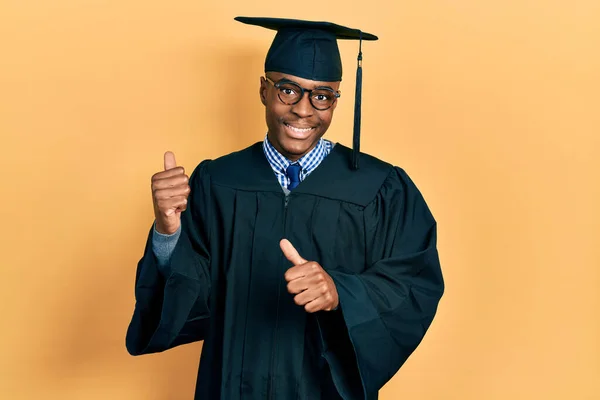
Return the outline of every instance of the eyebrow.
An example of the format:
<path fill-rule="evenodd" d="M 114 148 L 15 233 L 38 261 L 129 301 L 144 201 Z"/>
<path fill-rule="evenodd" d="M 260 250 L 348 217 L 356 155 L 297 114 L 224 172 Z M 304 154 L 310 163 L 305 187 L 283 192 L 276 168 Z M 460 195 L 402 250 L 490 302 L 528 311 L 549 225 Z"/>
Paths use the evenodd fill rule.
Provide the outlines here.
<path fill-rule="evenodd" d="M 274 82 L 288 82 L 293 83 L 301 87 L 305 87 L 304 86 L 297 82 L 287 78 L 282 78 Z M 319 85 L 312 88 L 312 90 L 321 89 L 325 89 L 323 88 L 329 89 L 335 92 L 336 91 L 333 87 L 326 85 Z"/>

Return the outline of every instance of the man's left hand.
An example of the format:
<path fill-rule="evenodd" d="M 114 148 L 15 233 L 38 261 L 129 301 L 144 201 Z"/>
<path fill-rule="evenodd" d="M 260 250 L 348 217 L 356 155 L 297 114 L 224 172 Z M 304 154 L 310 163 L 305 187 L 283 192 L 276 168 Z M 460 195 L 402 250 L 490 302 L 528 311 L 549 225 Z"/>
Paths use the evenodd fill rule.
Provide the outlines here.
<path fill-rule="evenodd" d="M 294 298 L 295 303 L 304 307 L 307 312 L 312 313 L 319 311 L 330 311 L 336 308 L 339 303 L 338 293 L 334 281 L 317 262 L 310 262 L 302 258 L 294 247 L 287 239 L 283 239 L 280 243 L 281 249 L 288 260 L 295 265 L 287 270 L 284 276 L 288 283 L 287 286 L 288 292 L 296 295 Z"/>

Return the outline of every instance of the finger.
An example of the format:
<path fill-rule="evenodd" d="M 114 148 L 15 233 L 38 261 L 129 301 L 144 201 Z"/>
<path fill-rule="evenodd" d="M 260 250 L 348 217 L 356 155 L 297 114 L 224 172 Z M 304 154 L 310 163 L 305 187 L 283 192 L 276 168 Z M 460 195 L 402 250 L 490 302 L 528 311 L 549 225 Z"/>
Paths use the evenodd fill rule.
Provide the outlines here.
<path fill-rule="evenodd" d="M 182 186 L 187 186 L 189 180 L 187 175 L 181 174 L 170 177 L 161 179 L 156 179 L 152 182 L 152 186 L 153 190 L 157 190 L 170 188 Z"/>
<path fill-rule="evenodd" d="M 166 200 L 175 197 L 184 196 L 187 198 L 190 192 L 190 187 L 187 185 L 176 186 L 178 187 L 154 190 L 154 198 L 157 200 Z"/>
<path fill-rule="evenodd" d="M 321 267 L 318 263 L 314 262 L 306 262 L 306 263 L 292 267 L 285 272 L 284 277 L 288 283 L 297 279 L 305 277 L 310 278 L 309 285 L 311 282 L 318 283 L 324 280 L 324 276 L 323 271 Z"/>
<path fill-rule="evenodd" d="M 165 171 L 172 169 L 176 167 L 177 167 L 174 153 L 167 151 L 164 155 L 164 167 Z"/>
<path fill-rule="evenodd" d="M 307 276 L 311 273 L 313 267 L 312 263 L 306 263 L 298 265 L 292 267 L 287 270 L 284 275 L 284 279 L 289 282 L 303 278 Z"/>
<path fill-rule="evenodd" d="M 184 211 L 187 207 L 187 198 L 182 196 L 176 197 L 165 200 L 160 200 L 157 202 L 157 206 L 160 212 L 167 216 L 174 215 L 176 211 Z"/>
<path fill-rule="evenodd" d="M 184 199 L 180 201 L 182 202 L 175 203 L 174 205 L 176 208 L 174 209 L 174 213 L 181 213 L 187 209 L 187 199 Z"/>
<path fill-rule="evenodd" d="M 301 277 L 290 281 L 288 281 L 287 288 L 288 292 L 292 294 L 297 294 L 302 292 L 310 287 L 309 283 L 307 279 L 303 277 Z"/>
<path fill-rule="evenodd" d="M 308 303 L 313 301 L 322 296 L 321 290 L 317 288 L 313 288 L 315 289 L 309 289 L 302 292 L 298 294 L 294 297 L 294 301 L 297 305 L 302 306 L 306 305 Z"/>
<path fill-rule="evenodd" d="M 332 307 L 329 303 L 331 302 L 324 297 L 322 296 L 317 298 L 312 301 L 305 304 L 304 307 L 305 311 L 309 313 L 313 313 L 324 310 L 329 311 L 333 308 Z"/>
<path fill-rule="evenodd" d="M 280 247 L 284 254 L 287 259 L 295 265 L 305 264 L 307 261 L 301 257 L 290 241 L 286 239 L 282 239 L 280 242 Z"/>
<path fill-rule="evenodd" d="M 167 171 L 162 171 L 155 173 L 152 177 L 152 181 L 169 178 L 175 176 L 182 175 L 186 172 L 185 171 L 183 167 L 179 166 L 179 167 L 174 168 Z"/>

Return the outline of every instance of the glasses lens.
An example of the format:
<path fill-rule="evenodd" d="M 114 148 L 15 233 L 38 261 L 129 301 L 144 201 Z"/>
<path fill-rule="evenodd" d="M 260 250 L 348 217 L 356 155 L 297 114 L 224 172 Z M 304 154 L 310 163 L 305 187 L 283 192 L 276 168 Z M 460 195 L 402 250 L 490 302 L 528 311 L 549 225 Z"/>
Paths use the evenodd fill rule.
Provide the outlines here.
<path fill-rule="evenodd" d="M 333 91 L 325 89 L 318 89 L 311 92 L 311 102 L 314 107 L 319 110 L 323 110 L 327 109 L 332 106 L 336 99 L 335 94 Z"/>
<path fill-rule="evenodd" d="M 297 85 L 289 82 L 279 84 L 279 96 L 282 102 L 286 104 L 294 104 L 298 102 L 301 98 L 302 94 L 301 88 Z"/>

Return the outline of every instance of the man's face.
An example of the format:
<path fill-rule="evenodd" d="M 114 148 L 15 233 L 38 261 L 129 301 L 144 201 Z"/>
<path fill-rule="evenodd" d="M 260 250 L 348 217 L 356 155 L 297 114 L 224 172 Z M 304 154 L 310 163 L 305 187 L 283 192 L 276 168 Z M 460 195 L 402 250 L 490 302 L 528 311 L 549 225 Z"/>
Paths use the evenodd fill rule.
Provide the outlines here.
<path fill-rule="evenodd" d="M 332 120 L 337 101 L 329 109 L 321 111 L 314 108 L 309 99 L 309 95 L 305 93 L 301 100 L 297 104 L 291 105 L 284 104 L 278 97 L 278 89 L 261 77 L 260 98 L 266 109 L 266 121 L 268 129 L 268 137 L 272 145 L 283 155 L 290 160 L 295 161 L 302 157 L 315 147 L 319 140 L 326 132 Z M 313 81 L 282 73 L 270 72 L 266 76 L 274 82 L 285 79 L 293 82 L 306 89 L 313 89 L 319 87 L 329 87 L 335 91 L 339 89 L 340 82 L 329 82 Z"/>

